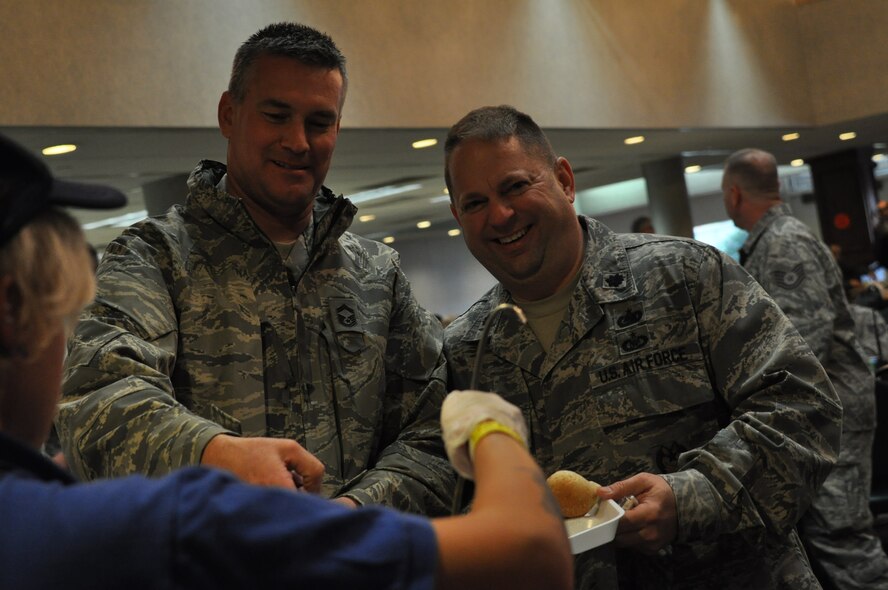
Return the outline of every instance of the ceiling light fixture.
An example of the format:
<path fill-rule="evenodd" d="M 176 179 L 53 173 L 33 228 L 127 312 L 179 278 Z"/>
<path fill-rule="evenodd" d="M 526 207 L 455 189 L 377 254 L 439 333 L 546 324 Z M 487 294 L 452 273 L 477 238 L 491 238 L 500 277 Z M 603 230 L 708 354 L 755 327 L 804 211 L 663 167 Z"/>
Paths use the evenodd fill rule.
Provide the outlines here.
<path fill-rule="evenodd" d="M 348 199 L 354 204 L 366 202 L 415 190 L 422 188 L 422 184 L 416 183 L 401 185 L 389 185 L 365 191 L 362 191 L 349 196 Z"/>
<path fill-rule="evenodd" d="M 93 222 L 83 224 L 81 228 L 85 231 L 106 227 L 127 227 L 132 224 L 142 220 L 148 216 L 147 210 L 141 210 L 133 212 L 111 217 Z"/>
<path fill-rule="evenodd" d="M 73 144 L 61 144 L 59 145 L 49 146 L 42 149 L 42 154 L 46 156 L 60 155 L 72 152 L 76 150 L 77 146 Z"/>
<path fill-rule="evenodd" d="M 420 229 L 425 229 L 430 227 L 431 226 L 431 222 L 427 220 L 425 220 L 417 222 L 416 227 Z"/>
<path fill-rule="evenodd" d="M 368 222 L 372 221 L 376 219 L 376 215 L 370 214 L 364 214 L 366 215 L 362 215 L 358 218 L 360 222 Z"/>
<path fill-rule="evenodd" d="M 793 159 L 789 164 L 793 167 L 799 167 L 805 164 L 804 160 L 802 159 Z"/>
<path fill-rule="evenodd" d="M 455 237 L 460 235 L 462 230 L 458 229 L 450 229 L 452 230 L 448 230 L 447 235 L 451 237 Z"/>
<path fill-rule="evenodd" d="M 874 154 L 871 158 L 873 162 L 877 162 L 881 161 L 885 159 L 885 154 L 880 153 L 878 154 Z"/>
<path fill-rule="evenodd" d="M 645 137 L 640 135 L 638 136 L 634 136 L 624 139 L 624 144 L 629 145 L 637 144 L 641 143 L 645 141 Z"/>
<path fill-rule="evenodd" d="M 782 139 L 784 141 L 791 141 L 799 139 L 800 135 L 799 133 L 795 132 L 791 133 L 783 134 Z"/>
<path fill-rule="evenodd" d="M 386 244 L 390 244 L 395 242 L 395 238 L 392 236 L 387 236 L 382 239 L 382 242 Z"/>
<path fill-rule="evenodd" d="M 692 166 L 687 166 L 684 170 L 686 174 L 693 174 L 698 172 L 703 168 L 699 165 L 690 165 Z"/>
<path fill-rule="evenodd" d="M 842 133 L 839 135 L 839 139 L 843 141 L 851 140 L 852 139 L 856 138 L 856 133 L 852 131 L 853 132 L 848 132 Z"/>
<path fill-rule="evenodd" d="M 411 144 L 414 149 L 421 149 L 437 145 L 438 140 L 433 138 L 424 139 L 415 141 Z"/>

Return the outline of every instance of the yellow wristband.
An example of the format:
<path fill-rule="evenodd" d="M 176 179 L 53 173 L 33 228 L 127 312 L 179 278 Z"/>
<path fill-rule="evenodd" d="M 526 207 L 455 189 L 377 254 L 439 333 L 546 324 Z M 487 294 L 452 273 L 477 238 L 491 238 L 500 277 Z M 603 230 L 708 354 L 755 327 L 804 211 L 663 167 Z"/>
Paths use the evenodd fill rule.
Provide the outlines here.
<path fill-rule="evenodd" d="M 476 425 L 471 433 L 469 441 L 469 447 L 470 457 L 474 456 L 475 447 L 480 440 L 489 434 L 497 432 L 503 433 L 511 437 L 526 447 L 526 443 L 521 436 L 513 429 L 501 423 L 491 420 L 487 420 Z"/>

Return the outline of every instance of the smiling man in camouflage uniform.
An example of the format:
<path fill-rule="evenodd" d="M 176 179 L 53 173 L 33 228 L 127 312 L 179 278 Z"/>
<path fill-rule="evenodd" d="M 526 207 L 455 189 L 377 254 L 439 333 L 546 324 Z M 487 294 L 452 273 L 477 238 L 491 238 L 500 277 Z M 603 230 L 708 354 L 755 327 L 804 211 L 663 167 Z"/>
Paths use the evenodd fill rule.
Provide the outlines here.
<path fill-rule="evenodd" d="M 445 148 L 445 173 L 454 212 L 471 253 L 501 282 L 445 329 L 445 350 L 453 387 L 467 388 L 483 326 L 491 311 L 501 302 L 518 303 L 530 318 L 526 326 L 507 313 L 494 316 L 478 388 L 498 392 L 521 408 L 529 425 L 531 450 L 547 473 L 568 468 L 609 487 L 599 493 L 607 499 L 634 494 L 640 503 L 622 518 L 615 541 L 578 556 L 577 581 L 581 588 L 819 588 L 793 527 L 837 457 L 841 409 L 822 367 L 777 305 L 741 267 L 712 247 L 686 239 L 643 234 L 617 235 L 595 220 L 574 213 L 575 184 L 569 162 L 556 156 L 539 127 L 527 116 L 507 106 L 474 110 L 450 129 Z"/>
<path fill-rule="evenodd" d="M 804 224 L 792 216 L 790 207 L 780 199 L 777 163 L 772 154 L 757 149 L 745 149 L 732 154 L 725 163 L 722 187 L 726 211 L 737 226 L 750 232 L 740 251 L 742 264 L 779 304 L 820 360 L 835 387 L 844 410 L 841 450 L 838 462 L 817 494 L 811 507 L 799 523 L 799 532 L 824 586 L 840 589 L 888 588 L 888 560 L 872 527 L 873 517 L 869 509 L 872 452 L 876 415 L 873 376 L 857 341 L 853 319 L 844 292 L 841 272 L 828 247 Z"/>
<path fill-rule="evenodd" d="M 329 37 L 300 24 L 271 25 L 252 36 L 236 54 L 230 85 L 219 102 L 219 127 L 228 141 L 227 165 L 203 160 L 191 174 L 186 204 L 128 229 L 109 246 L 98 271 L 98 297 L 78 326 L 69 359 L 58 425 L 68 462 L 86 479 L 137 472 L 160 474 L 185 465 L 201 464 L 225 468 L 253 483 L 317 489 L 350 505 L 379 501 L 401 509 L 431 515 L 447 513 L 454 478 L 443 454 L 438 418 L 446 378 L 439 322 L 416 303 L 393 249 L 347 232 L 357 208 L 323 186 L 338 134 L 346 86 L 344 58 Z M 294 462 L 300 445 L 320 460 L 326 470 L 301 472 Z"/>

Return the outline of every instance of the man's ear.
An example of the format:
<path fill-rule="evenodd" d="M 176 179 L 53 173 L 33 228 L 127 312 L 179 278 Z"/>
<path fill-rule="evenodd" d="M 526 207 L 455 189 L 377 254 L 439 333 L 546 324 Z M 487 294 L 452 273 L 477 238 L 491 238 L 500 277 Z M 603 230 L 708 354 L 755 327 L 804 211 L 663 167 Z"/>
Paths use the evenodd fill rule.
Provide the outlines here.
<path fill-rule="evenodd" d="M 738 208 L 743 200 L 743 195 L 741 190 L 739 186 L 735 184 L 731 184 L 729 191 L 729 197 L 731 201 L 731 204 L 734 210 Z"/>
<path fill-rule="evenodd" d="M 450 209 L 452 214 L 454 218 L 457 222 L 460 227 L 462 227 L 461 221 L 458 215 L 455 207 L 453 203 L 451 201 L 450 205 Z"/>
<path fill-rule="evenodd" d="M 555 176 L 570 202 L 573 203 L 576 195 L 575 188 L 575 180 L 573 172 L 568 160 L 562 156 L 556 159 L 555 168 Z"/>
<path fill-rule="evenodd" d="M 233 125 L 234 111 L 235 106 L 233 98 L 227 90 L 221 95 L 217 111 L 218 123 L 223 136 L 227 139 L 230 139 L 231 129 Z"/>

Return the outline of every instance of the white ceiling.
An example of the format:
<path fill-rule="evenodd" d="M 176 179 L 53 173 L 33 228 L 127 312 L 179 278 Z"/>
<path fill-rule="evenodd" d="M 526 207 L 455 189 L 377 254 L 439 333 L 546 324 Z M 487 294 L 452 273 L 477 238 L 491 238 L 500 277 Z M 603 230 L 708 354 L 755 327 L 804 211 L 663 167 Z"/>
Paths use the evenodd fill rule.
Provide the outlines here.
<path fill-rule="evenodd" d="M 774 152 L 781 164 L 854 147 L 871 146 L 882 152 L 888 142 L 888 114 L 814 128 L 716 129 L 547 129 L 555 151 L 571 160 L 579 191 L 641 177 L 641 164 L 682 154 L 685 164 L 719 168 L 726 156 L 738 148 L 757 147 Z M 416 184 L 422 186 L 393 196 L 359 203 L 359 214 L 375 214 L 375 221 L 354 223 L 353 231 L 377 239 L 391 234 L 398 240 L 409 240 L 455 228 L 444 193 L 442 145 L 446 129 L 342 129 L 327 184 L 335 191 L 348 196 L 382 186 Z M 190 171 L 201 158 L 225 160 L 225 143 L 217 129 L 77 128 L 5 127 L 0 131 L 38 153 L 45 146 L 69 142 L 80 146 L 75 152 L 46 159 L 56 175 L 66 179 L 108 184 L 126 192 L 131 203 L 123 210 L 112 212 L 73 212 L 84 224 L 144 209 L 141 185 Z M 596 191 L 594 198 L 584 199 L 584 213 L 593 215 L 620 209 L 622 203 L 604 203 L 606 191 Z M 88 230 L 88 240 L 101 247 L 122 231 L 118 226 Z M 411 141 L 431 137 L 439 139 L 439 145 L 421 150 L 412 150 Z M 637 145 L 624 145 L 623 138 L 643 134 L 647 140 Z M 785 143 L 780 136 L 791 131 L 800 133 L 800 139 Z M 839 141 L 839 132 L 856 131 L 856 140 Z M 416 221 L 431 220 L 430 229 L 416 229 Z M 687 183 L 692 197 L 697 189 L 694 182 Z M 625 207 L 638 207 L 638 203 L 627 201 Z"/>

